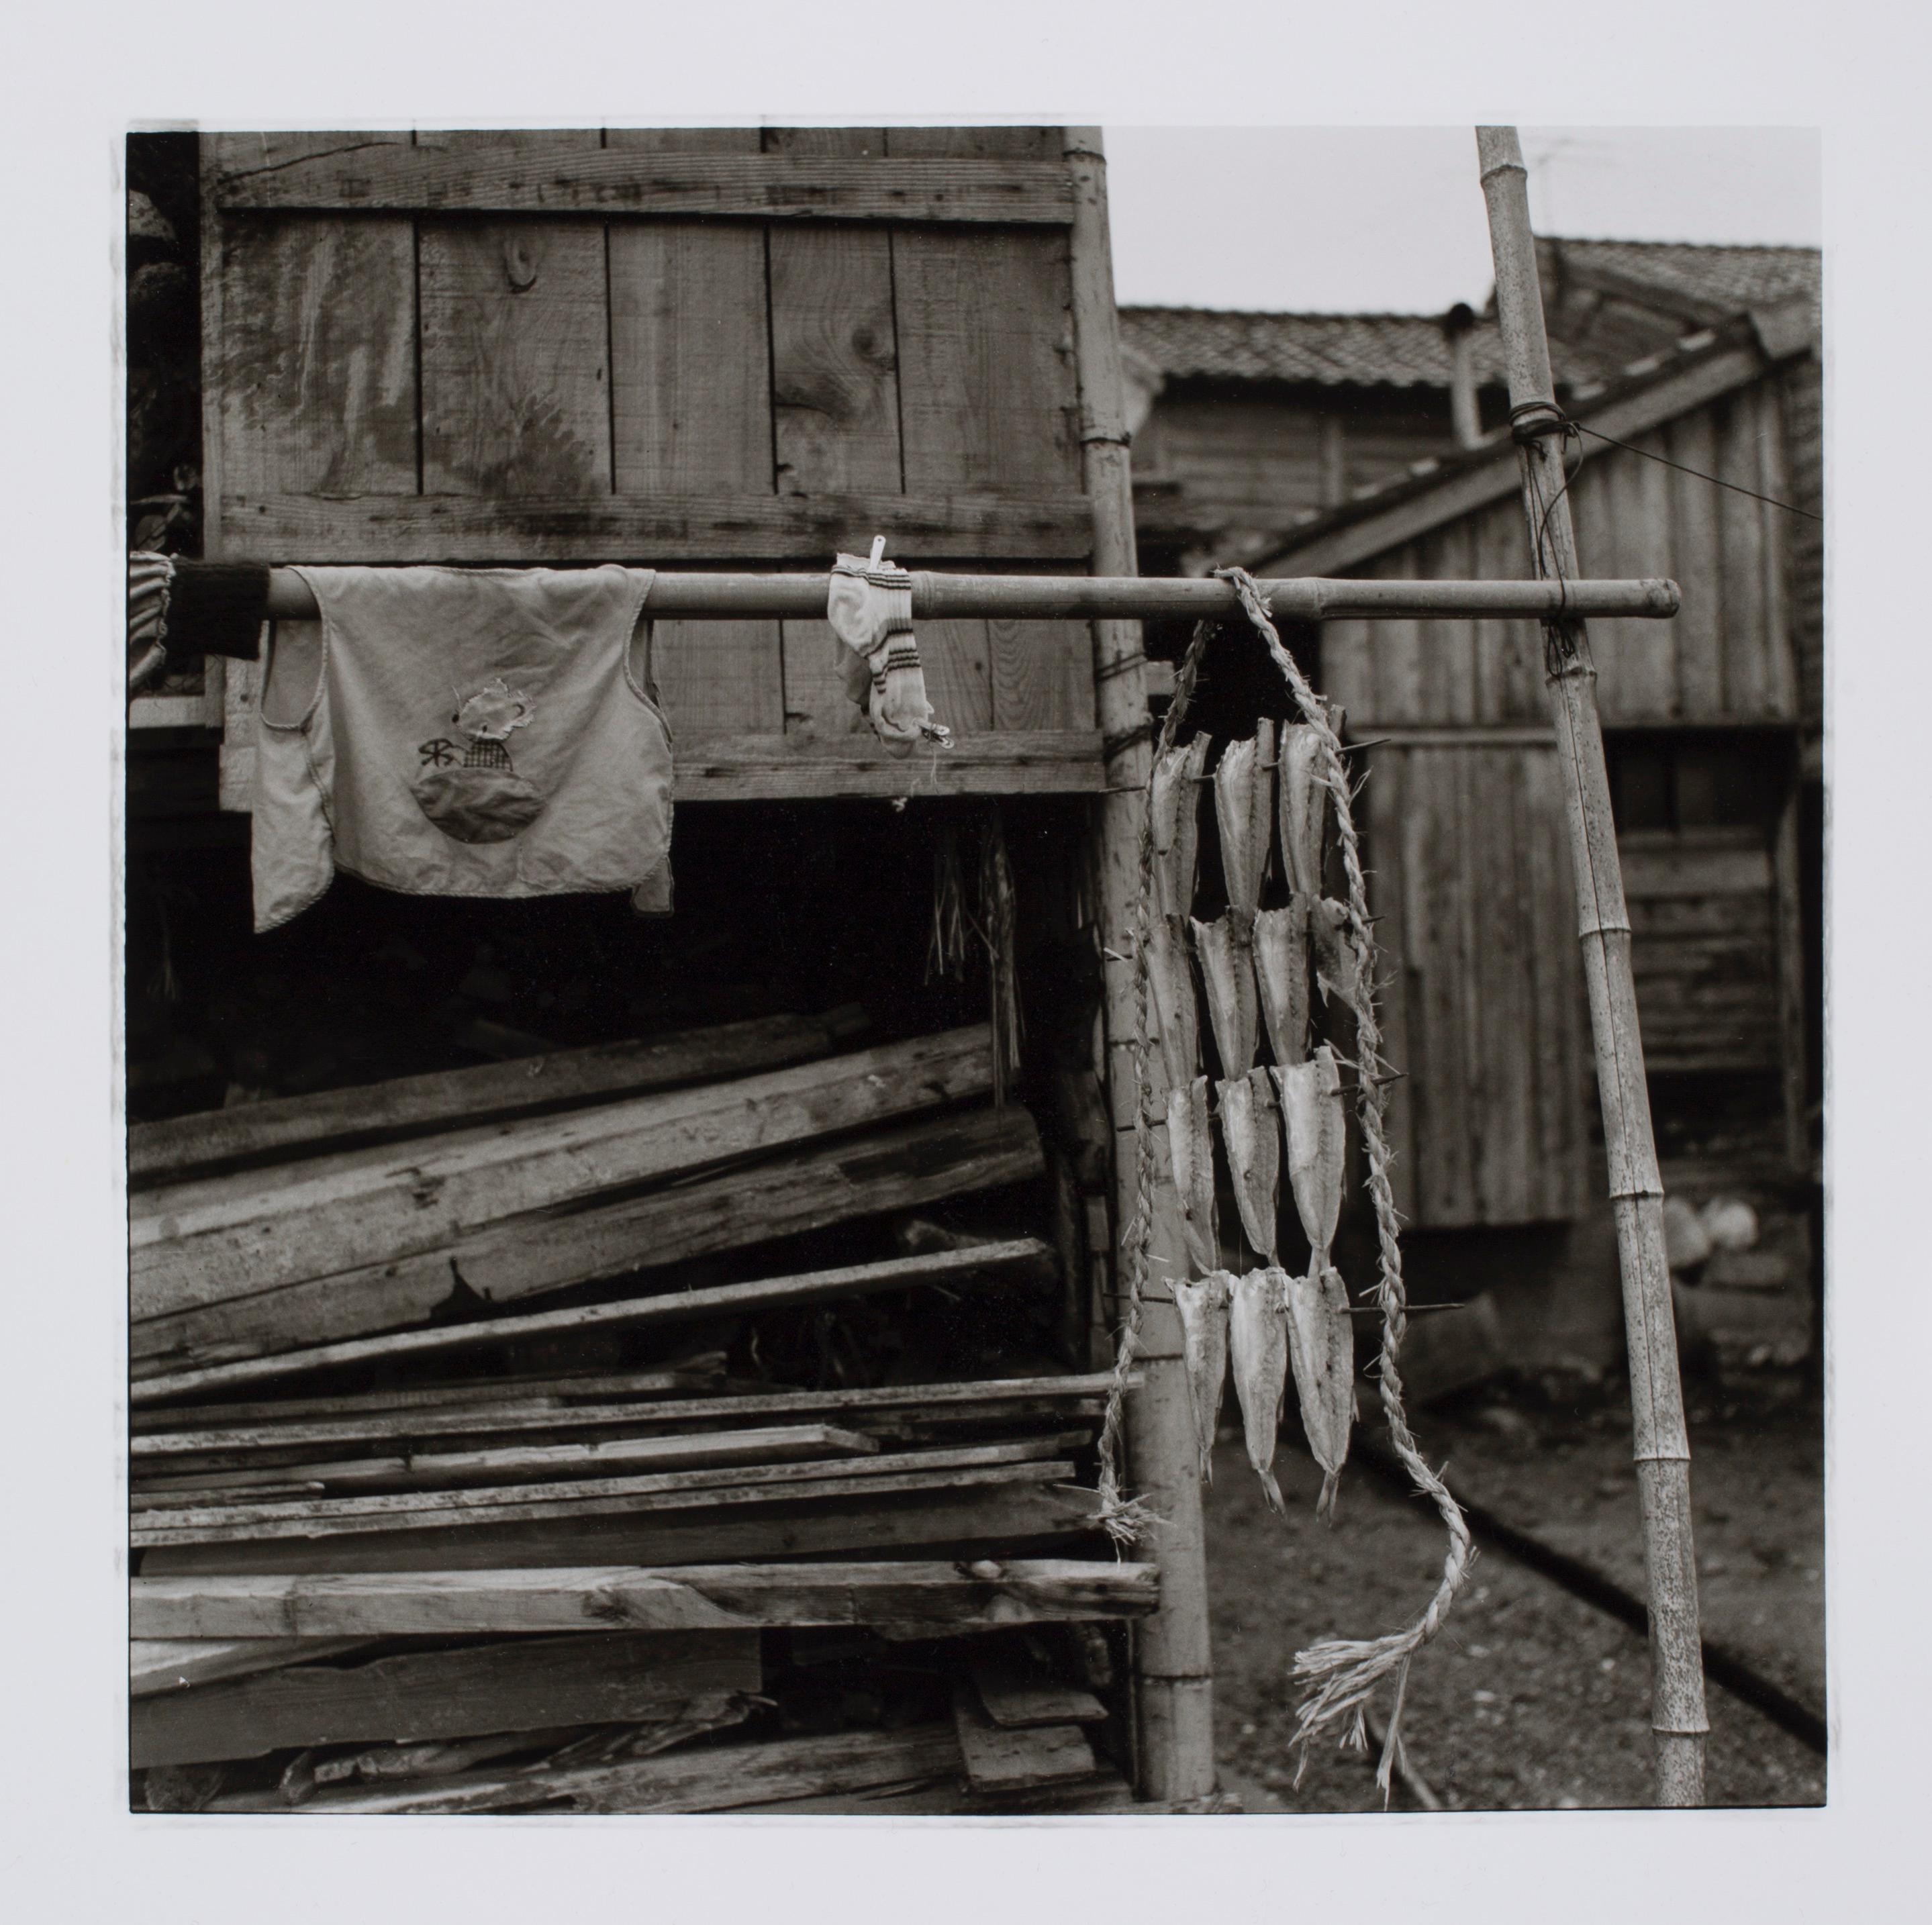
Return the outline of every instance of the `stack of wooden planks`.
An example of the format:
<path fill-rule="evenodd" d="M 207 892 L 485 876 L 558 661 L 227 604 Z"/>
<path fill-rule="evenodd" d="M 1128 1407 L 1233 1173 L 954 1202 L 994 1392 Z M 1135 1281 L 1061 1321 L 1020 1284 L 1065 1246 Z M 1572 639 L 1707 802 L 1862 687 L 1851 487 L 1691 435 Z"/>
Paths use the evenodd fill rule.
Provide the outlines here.
<path fill-rule="evenodd" d="M 542 1057 L 142 1126 L 132 1132 L 132 1762 L 151 1809 L 348 1811 L 1106 1809 L 1128 1801 L 1110 1626 L 1155 1608 L 1158 1572 L 1113 1560 L 1094 1534 L 1091 1456 L 1108 1379 L 1042 1372 L 1030 1354 L 1010 1374 L 910 1381 L 771 1369 L 785 1318 L 838 1318 L 1060 1298 L 1062 1256 L 1024 1221 L 1042 1152 L 1024 1108 L 990 1107 L 991 1039 L 983 1027 L 858 1048 L 859 1013 L 836 1010 Z M 990 1233 L 943 1232 L 905 1213 L 976 1195 L 1012 1218 Z M 789 1266 L 764 1253 L 824 1249 L 826 1233 L 851 1236 L 860 1260 Z"/>

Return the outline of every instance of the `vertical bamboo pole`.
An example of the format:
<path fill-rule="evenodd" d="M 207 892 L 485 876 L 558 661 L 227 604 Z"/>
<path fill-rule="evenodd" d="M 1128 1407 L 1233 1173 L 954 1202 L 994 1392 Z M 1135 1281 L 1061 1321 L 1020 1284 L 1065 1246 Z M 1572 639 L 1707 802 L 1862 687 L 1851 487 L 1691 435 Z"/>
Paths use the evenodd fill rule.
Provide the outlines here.
<path fill-rule="evenodd" d="M 1162 1572 L 1160 1609 L 1136 1623 L 1132 1631 L 1138 1777 L 1144 1796 L 1166 1803 L 1204 1797 L 1215 1789 L 1211 1671 L 1199 1488 L 1178 1317 L 1170 1302 L 1149 1300 L 1145 1306 L 1139 1355 L 1142 1387 L 1127 1399 L 1126 1423 L 1132 1487 L 1164 1519 L 1154 1550 Z M 1100 912 L 1106 961 L 1104 1018 L 1108 1096 L 1113 1129 L 1116 1239 L 1133 1216 L 1136 1135 L 1132 1055 L 1138 1021 L 1132 957 L 1141 828 L 1151 757 L 1139 623 L 1105 619 L 1094 622 L 1097 718 L 1106 745 L 1108 790 L 1100 803 Z M 1138 573 L 1100 130 L 1069 127 L 1064 145 L 1076 195 L 1071 238 L 1072 316 L 1084 487 L 1092 503 L 1094 573 L 1115 576 Z M 1185 1273 L 1157 1232 L 1150 1282 Z M 1117 1240 L 1114 1276 L 1124 1273 Z"/>
<path fill-rule="evenodd" d="M 1641 1496 L 1648 1587 L 1658 1803 L 1679 1807 L 1702 1804 L 1706 1720 L 1684 1421 L 1662 1222 L 1662 1190 L 1654 1143 L 1630 962 L 1630 942 L 1586 625 L 1580 618 L 1545 622 L 1546 679 L 1562 762 L 1622 1279 L 1634 1417 L 1633 1451 Z M 1517 425 L 1533 562 L 1538 577 L 1575 577 L 1578 570 L 1559 434 L 1535 432 L 1558 422 L 1520 145 L 1514 127 L 1477 129 L 1480 180 L 1486 201 L 1513 420 Z"/>

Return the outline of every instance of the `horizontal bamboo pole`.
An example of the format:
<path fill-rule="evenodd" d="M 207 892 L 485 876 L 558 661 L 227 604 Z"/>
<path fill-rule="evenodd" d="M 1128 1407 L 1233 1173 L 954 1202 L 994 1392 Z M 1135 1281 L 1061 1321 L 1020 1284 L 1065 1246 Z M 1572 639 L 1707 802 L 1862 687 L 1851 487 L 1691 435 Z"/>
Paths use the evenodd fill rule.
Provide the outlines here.
<path fill-rule="evenodd" d="M 1669 580 L 1437 581 L 1304 578 L 1270 580 L 1258 584 L 1279 617 L 1298 619 L 1463 618 L 1534 619 L 1552 616 L 1670 618 L 1679 610 L 1678 588 Z M 1237 616 L 1240 607 L 1230 583 L 1213 578 L 952 574 L 912 571 L 912 613 L 920 619 L 1196 620 L 1220 613 Z M 830 577 L 824 574 L 663 572 L 655 578 L 645 607 L 650 616 L 682 619 L 824 618 Z M 311 589 L 297 573 L 279 567 L 271 570 L 267 613 L 272 619 L 314 620 L 319 613 Z"/>

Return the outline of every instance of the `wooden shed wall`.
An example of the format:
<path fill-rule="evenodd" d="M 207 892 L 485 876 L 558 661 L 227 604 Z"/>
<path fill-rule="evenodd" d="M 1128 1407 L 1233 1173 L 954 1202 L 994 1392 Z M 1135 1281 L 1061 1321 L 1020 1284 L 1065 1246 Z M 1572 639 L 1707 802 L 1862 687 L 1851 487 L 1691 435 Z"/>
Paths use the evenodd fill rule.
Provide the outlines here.
<path fill-rule="evenodd" d="M 203 141 L 208 553 L 220 557 L 291 561 L 821 567 L 878 532 L 904 565 L 1084 569 L 1092 538 L 1081 473 L 1070 309 L 1071 191 L 1060 129 L 1030 127 L 214 135 Z M 661 623 L 656 668 L 677 740 L 681 796 L 900 793 L 915 778 L 881 751 L 836 682 L 824 623 Z M 926 623 L 920 631 L 929 691 L 959 745 L 921 774 L 929 790 L 1096 789 L 1101 783 L 1089 632 L 1080 623 Z M 229 704 L 231 743 L 250 726 L 245 676 Z"/>
<path fill-rule="evenodd" d="M 1553 744 L 1506 742 L 1474 745 L 1387 744 L 1370 751 L 1366 828 L 1378 942 L 1397 965 L 1384 1009 L 1388 1057 L 1408 1072 L 1392 1090 L 1390 1114 L 1397 1206 L 1409 1219 L 1430 1228 L 1505 1225 L 1569 1218 L 1584 1204 L 1586 1123 L 1582 1061 L 1586 1027 L 1572 887 L 1562 839 L 1561 776 Z"/>
<path fill-rule="evenodd" d="M 1315 389 L 1248 381 L 1237 384 L 1189 380 L 1171 382 L 1157 397 L 1135 438 L 1136 475 L 1143 481 L 1178 483 L 1190 519 L 1221 526 L 1236 547 L 1279 532 L 1295 514 L 1339 507 L 1354 489 L 1397 480 L 1419 459 L 1452 454 L 1456 448 L 1446 391 Z"/>
<path fill-rule="evenodd" d="M 1671 577 L 1682 586 L 1684 606 L 1675 621 L 1601 620 L 1591 625 L 1600 712 L 1606 726 L 1794 722 L 1799 713 L 1790 560 L 1791 517 L 1625 450 L 1588 442 L 1570 488 L 1581 567 L 1593 577 Z M 1336 622 L 1325 628 L 1323 660 L 1332 690 L 1358 728 L 1538 722 L 1546 716 L 1539 631 L 1534 622 Z M 1789 485 L 1784 409 L 1776 379 L 1752 382 L 1636 438 L 1632 445 L 1766 495 L 1783 498 Z M 1377 578 L 1527 578 L 1531 574 L 1520 499 L 1513 491 L 1461 518 L 1390 549 L 1356 571 Z"/>

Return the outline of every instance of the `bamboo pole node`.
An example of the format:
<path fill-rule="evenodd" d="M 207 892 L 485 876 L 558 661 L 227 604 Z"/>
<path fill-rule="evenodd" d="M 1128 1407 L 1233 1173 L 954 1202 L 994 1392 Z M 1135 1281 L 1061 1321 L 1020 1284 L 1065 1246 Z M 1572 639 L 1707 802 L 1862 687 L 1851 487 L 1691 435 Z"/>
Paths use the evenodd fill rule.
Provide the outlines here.
<path fill-rule="evenodd" d="M 1608 1193 L 1611 1201 L 1639 1201 L 1648 1198 L 1661 1199 L 1666 1193 L 1660 1182 L 1655 1183 L 1634 1185 L 1628 1187 L 1612 1188 Z"/>
<path fill-rule="evenodd" d="M 1579 940 L 1587 940 L 1590 937 L 1616 934 L 1629 934 L 1633 933 L 1632 925 L 1627 919 L 1620 921 L 1604 920 L 1580 925 Z"/>
<path fill-rule="evenodd" d="M 1154 1123 L 1147 1111 L 1150 1037 L 1152 906 L 1155 893 L 1154 796 L 1149 778 L 1138 836 L 1135 916 L 1135 1023 L 1130 1043 L 1131 1106 L 1136 1143 L 1134 1210 L 1120 1238 L 1126 1303 L 1117 1336 L 1116 1359 L 1097 1446 L 1100 1463 L 1096 1520 L 1114 1543 L 1117 1555 L 1124 1558 L 1150 1527 L 1162 1521 L 1144 1500 L 1126 1495 L 1120 1474 L 1120 1445 L 1129 1372 L 1137 1351 L 1151 1248 L 1156 1174 Z M 1197 623 L 1176 674 L 1174 695 L 1157 730 L 1151 767 L 1169 751 L 1190 703 L 1213 622 Z"/>

